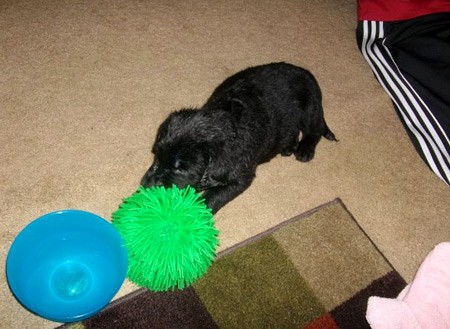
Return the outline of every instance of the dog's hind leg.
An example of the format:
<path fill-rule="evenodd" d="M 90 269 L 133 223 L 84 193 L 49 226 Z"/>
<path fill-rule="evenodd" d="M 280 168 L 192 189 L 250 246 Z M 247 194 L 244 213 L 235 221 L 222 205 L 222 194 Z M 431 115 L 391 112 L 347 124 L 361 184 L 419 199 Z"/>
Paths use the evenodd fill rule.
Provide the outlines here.
<path fill-rule="evenodd" d="M 306 134 L 302 136 L 302 138 L 298 144 L 296 149 L 294 153 L 297 160 L 303 162 L 307 162 L 313 159 L 315 153 L 315 149 L 322 136 L 321 134 Z"/>
<path fill-rule="evenodd" d="M 322 136 L 331 141 L 338 141 L 335 136 L 333 132 L 329 129 L 324 120 L 323 123 L 323 133 L 307 133 L 303 135 L 294 153 L 297 160 L 303 162 L 307 162 L 313 159 L 315 153 L 315 149 L 320 140 Z"/>
<path fill-rule="evenodd" d="M 303 162 L 307 162 L 313 159 L 316 147 L 322 136 L 329 140 L 337 141 L 334 134 L 328 127 L 325 121 L 323 112 L 321 91 L 317 84 L 316 94 L 307 99 L 304 113 L 308 115 L 306 120 L 302 120 L 299 125 L 301 132 L 302 130 L 303 135 L 294 153 L 297 160 Z"/>
<path fill-rule="evenodd" d="M 291 156 L 296 150 L 299 142 L 298 139 L 298 132 L 295 137 L 290 137 L 289 142 L 283 143 L 281 144 L 283 145 L 281 150 L 280 153 L 283 156 Z"/>

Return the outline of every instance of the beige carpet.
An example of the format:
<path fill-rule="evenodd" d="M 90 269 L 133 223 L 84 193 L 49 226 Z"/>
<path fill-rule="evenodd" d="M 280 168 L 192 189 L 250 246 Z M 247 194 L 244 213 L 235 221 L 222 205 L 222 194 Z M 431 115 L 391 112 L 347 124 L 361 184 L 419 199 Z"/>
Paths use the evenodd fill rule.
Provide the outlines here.
<path fill-rule="evenodd" d="M 216 3 L 204 0 L 170 1 L 2 0 L 0 5 L 0 141 L 2 148 L 0 172 L 1 270 L 4 274 L 4 260 L 13 239 L 28 222 L 44 213 L 63 208 L 84 209 L 108 218 L 123 198 L 135 190 L 141 176 L 151 162 L 150 147 L 159 123 L 171 111 L 180 107 L 201 105 L 216 85 L 229 75 L 250 65 L 282 60 L 306 67 L 314 73 L 323 89 L 325 113 L 328 123 L 339 139 L 339 144 L 323 141 L 319 144 L 316 157 L 311 163 L 302 164 L 291 158 L 278 158 L 260 167 L 255 182 L 249 190 L 218 213 L 216 219 L 221 235 L 221 250 L 339 196 L 365 231 L 404 278 L 410 280 L 421 260 L 436 243 L 450 239 L 450 189 L 429 171 L 414 150 L 389 101 L 357 49 L 354 35 L 356 0 L 286 1 L 250 0 L 245 2 L 233 0 Z M 0 289 L 0 328 L 53 328 L 55 324 L 41 319 L 25 311 L 11 296 L 3 274 Z M 120 292 L 120 297 L 136 288 L 127 283 Z"/>

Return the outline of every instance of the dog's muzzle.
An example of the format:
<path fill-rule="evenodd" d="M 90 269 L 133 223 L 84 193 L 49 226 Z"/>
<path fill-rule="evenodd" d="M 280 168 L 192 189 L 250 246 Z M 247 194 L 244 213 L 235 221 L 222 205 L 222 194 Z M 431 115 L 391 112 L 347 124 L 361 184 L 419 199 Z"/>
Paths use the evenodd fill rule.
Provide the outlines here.
<path fill-rule="evenodd" d="M 157 170 L 158 166 L 154 163 L 148 170 L 145 174 L 141 180 L 141 185 L 145 187 L 159 186 L 163 185 L 160 175 L 157 174 Z"/>

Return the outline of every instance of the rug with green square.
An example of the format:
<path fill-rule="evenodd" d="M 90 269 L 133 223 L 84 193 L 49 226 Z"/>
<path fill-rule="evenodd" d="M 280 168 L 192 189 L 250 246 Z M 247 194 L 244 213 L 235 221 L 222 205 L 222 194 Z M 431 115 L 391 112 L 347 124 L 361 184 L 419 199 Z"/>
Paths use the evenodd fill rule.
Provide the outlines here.
<path fill-rule="evenodd" d="M 206 275 L 190 287 L 182 291 L 155 293 L 141 289 L 114 302 L 97 315 L 83 322 L 64 326 L 68 328 L 134 328 L 294 328 L 324 329 L 349 328 L 370 328 L 365 319 L 368 296 L 396 297 L 406 284 L 402 277 L 396 272 L 354 219 L 340 199 L 331 202 L 285 222 L 220 253 Z"/>

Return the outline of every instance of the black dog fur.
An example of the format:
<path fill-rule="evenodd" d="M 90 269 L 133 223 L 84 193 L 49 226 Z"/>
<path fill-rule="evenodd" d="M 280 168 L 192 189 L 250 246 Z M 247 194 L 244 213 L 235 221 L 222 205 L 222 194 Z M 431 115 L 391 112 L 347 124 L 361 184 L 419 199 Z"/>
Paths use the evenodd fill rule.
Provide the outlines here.
<path fill-rule="evenodd" d="M 317 82 L 310 72 L 302 68 L 286 63 L 273 63 L 246 69 L 228 78 L 218 86 L 201 109 L 185 109 L 172 113 L 160 126 L 152 150 L 155 160 L 142 179 L 141 184 L 146 187 L 157 185 L 184 187 L 188 185 L 203 193 L 206 203 L 214 213 L 248 188 L 254 178 L 257 165 L 267 161 L 279 154 L 286 156 L 295 155 L 296 159 L 303 162 L 309 161 L 313 158 L 316 147 L 322 136 L 330 140 L 336 140 L 334 135 L 327 126 L 323 115 L 321 91 Z M 300 131 L 302 136 L 299 142 Z"/>

